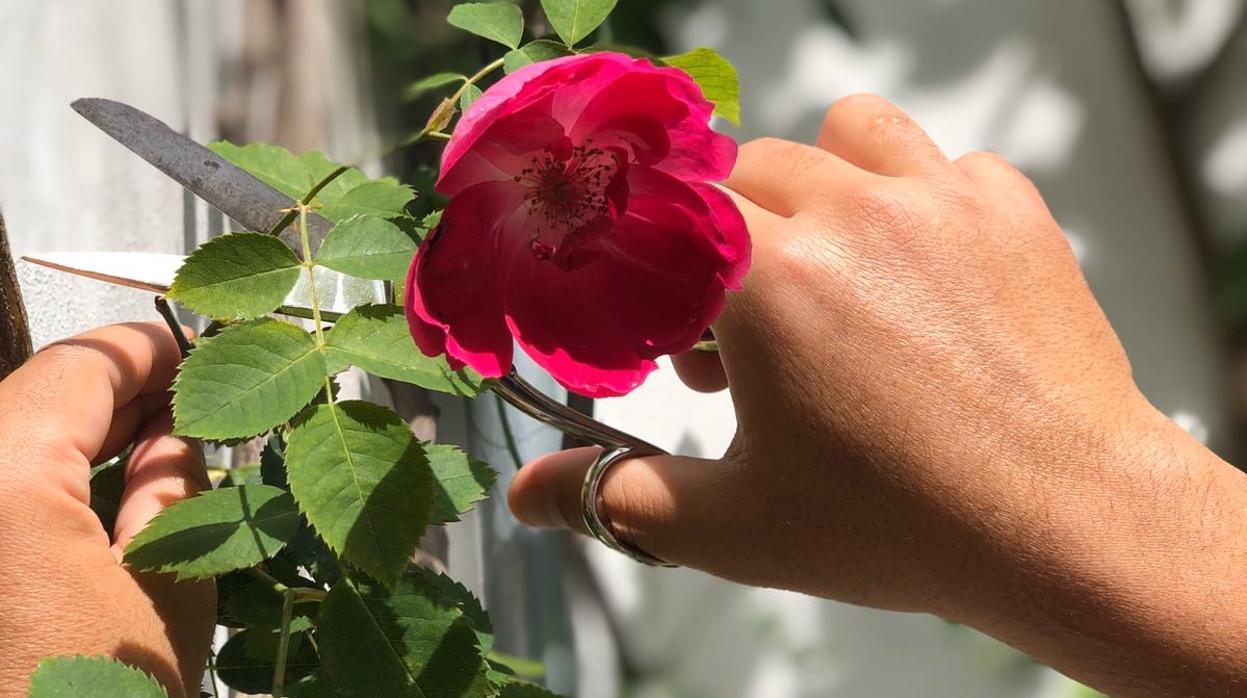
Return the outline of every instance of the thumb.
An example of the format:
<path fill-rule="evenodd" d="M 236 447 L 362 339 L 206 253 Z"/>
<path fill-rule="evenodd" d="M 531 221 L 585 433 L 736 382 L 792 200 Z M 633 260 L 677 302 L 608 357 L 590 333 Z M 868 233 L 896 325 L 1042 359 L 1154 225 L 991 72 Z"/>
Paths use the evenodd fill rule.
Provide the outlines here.
<path fill-rule="evenodd" d="M 633 457 L 613 465 L 600 483 L 598 511 L 618 540 L 673 563 L 704 569 L 719 568 L 722 537 L 730 522 L 725 519 L 741 509 L 740 487 L 734 485 L 731 462 L 673 456 Z M 566 528 L 582 534 L 587 533 L 582 519 L 581 492 L 587 470 L 601 452 L 600 448 L 583 448 L 559 452 L 538 458 L 520 470 L 512 481 L 508 495 L 509 508 L 522 523 L 540 528 Z"/>

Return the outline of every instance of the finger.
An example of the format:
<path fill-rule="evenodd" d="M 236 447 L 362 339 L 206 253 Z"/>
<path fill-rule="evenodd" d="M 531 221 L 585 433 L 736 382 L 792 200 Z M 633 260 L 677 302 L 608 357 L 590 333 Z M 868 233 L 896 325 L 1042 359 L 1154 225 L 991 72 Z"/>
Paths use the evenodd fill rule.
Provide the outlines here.
<path fill-rule="evenodd" d="M 964 154 L 954 162 L 955 167 L 983 190 L 995 194 L 1005 193 L 1011 195 L 1020 195 L 1032 201 L 1043 201 L 1039 191 L 1027 176 L 998 154 L 987 151 L 974 151 Z"/>
<path fill-rule="evenodd" d="M 200 447 L 196 441 L 171 436 L 172 415 L 166 410 L 143 426 L 126 466 L 124 491 L 120 500 L 113 533 L 113 550 L 119 561 L 131 539 L 149 523 L 151 519 L 168 506 L 210 487 Z"/>
<path fill-rule="evenodd" d="M 740 147 L 736 165 L 725 185 L 754 204 L 778 216 L 789 217 L 824 200 L 842 183 L 861 178 L 865 173 L 829 152 L 807 145 L 771 138 L 764 138 L 747 143 Z"/>
<path fill-rule="evenodd" d="M 85 463 L 95 460 L 107 440 L 114 413 L 140 395 L 158 394 L 168 390 L 181 358 L 178 345 L 167 328 L 160 324 L 134 323 L 101 328 L 53 344 L 42 350 L 0 385 L 0 428 L 11 434 L 20 434 L 26 449 L 57 449 L 57 455 L 80 454 Z"/>
<path fill-rule="evenodd" d="M 840 99 L 827 111 L 816 143 L 819 148 L 865 170 L 884 176 L 917 176 L 951 170 L 951 164 L 923 129 L 901 109 L 882 97 L 871 94 L 857 94 Z"/>
<path fill-rule="evenodd" d="M 107 434 L 97 456 L 92 461 L 92 466 L 102 463 L 117 456 L 133 443 L 134 439 L 140 428 L 158 414 L 168 409 L 171 401 L 171 394 L 166 392 L 138 396 L 115 411 Z"/>
<path fill-rule="evenodd" d="M 695 350 L 672 356 L 672 362 L 677 374 L 683 383 L 692 390 L 705 393 L 713 393 L 718 392 L 728 387 L 727 377 L 718 352 L 712 351 L 699 351 Z"/>
<path fill-rule="evenodd" d="M 731 468 L 722 462 L 672 456 L 627 459 L 614 465 L 601 482 L 599 512 L 620 541 L 677 564 L 707 569 L 719 567 L 718 551 L 731 523 L 728 519 L 743 509 L 737 487 L 730 476 Z M 527 525 L 546 528 L 566 528 L 585 534 L 580 505 L 581 490 L 586 472 L 601 450 L 593 447 L 559 452 L 538 459 L 522 468 L 511 483 L 507 502 L 517 518 Z"/>

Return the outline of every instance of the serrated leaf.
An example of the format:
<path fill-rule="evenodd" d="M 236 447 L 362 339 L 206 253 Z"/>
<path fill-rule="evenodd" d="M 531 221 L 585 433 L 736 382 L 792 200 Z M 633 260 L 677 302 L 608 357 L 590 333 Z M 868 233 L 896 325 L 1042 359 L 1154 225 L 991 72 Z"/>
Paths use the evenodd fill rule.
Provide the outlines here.
<path fill-rule="evenodd" d="M 405 576 L 409 582 L 440 603 L 457 605 L 476 633 L 481 654 L 485 656 L 491 652 L 494 642 L 492 623 L 480 602 L 463 584 L 445 575 L 413 564 L 408 569 Z"/>
<path fill-rule="evenodd" d="M 259 233 L 234 233 L 214 238 L 195 250 L 181 266 L 168 293 L 168 297 L 198 314 L 221 320 L 249 319 L 272 313 L 294 288 L 301 270 L 300 261 L 288 247 L 275 237 Z"/>
<path fill-rule="evenodd" d="M 325 669 L 335 684 L 348 695 L 361 697 L 384 696 L 398 698 L 483 698 L 493 692 L 485 677 L 486 665 L 480 653 L 475 635 L 461 607 L 422 587 L 409 576 L 404 576 L 391 594 L 376 585 L 343 581 L 332 589 L 323 603 L 317 637 Z"/>
<path fill-rule="evenodd" d="M 714 114 L 740 126 L 740 90 L 738 73 L 733 65 L 724 57 L 712 49 L 706 48 L 698 48 L 683 54 L 664 58 L 663 62 L 670 66 L 682 69 L 691 76 L 701 89 L 705 97 L 715 105 Z"/>
<path fill-rule="evenodd" d="M 316 255 L 316 264 L 359 278 L 377 280 L 404 280 L 417 248 L 417 242 L 395 223 L 377 216 L 364 215 L 350 218 L 335 226 L 326 237 Z"/>
<path fill-rule="evenodd" d="M 450 84 L 467 81 L 467 76 L 456 73 L 438 73 L 412 83 L 405 88 L 402 96 L 405 101 L 413 101 L 431 91 Z"/>
<path fill-rule="evenodd" d="M 307 165 L 291 152 L 278 146 L 264 143 L 253 143 L 241 146 L 225 141 L 218 141 L 207 144 L 209 149 L 292 199 L 298 199 L 305 195 L 315 184 Z"/>
<path fill-rule="evenodd" d="M 94 467 L 90 470 L 90 507 L 99 519 L 104 531 L 112 538 L 116 516 L 125 487 L 125 470 L 128 457 L 119 457 Z"/>
<path fill-rule="evenodd" d="M 474 398 L 482 390 L 482 380 L 480 376 L 468 370 L 453 371 L 442 357 L 430 358 L 420 352 L 411 338 L 403 309 L 392 305 L 369 305 L 358 307 L 339 320 L 326 336 L 326 349 L 331 371 L 336 372 L 354 366 L 380 377 L 409 383 L 433 390 Z"/>
<path fill-rule="evenodd" d="M 296 156 L 283 148 L 261 143 L 239 146 L 223 141 L 208 144 L 210 149 L 295 200 L 301 199 L 317 184 L 338 166 L 319 152 L 310 151 L 301 156 Z M 390 176 L 372 180 L 355 168 L 349 168 L 325 187 L 311 203 L 319 209 L 320 215 L 335 223 L 361 213 L 369 213 L 388 217 L 401 215 L 406 204 L 413 196 L 413 192 Z"/>
<path fill-rule="evenodd" d="M 406 205 L 414 196 L 414 192 L 408 187 L 390 178 L 365 182 L 333 200 L 325 201 L 319 212 L 322 216 L 336 224 L 358 215 L 370 215 L 388 218 L 404 214 Z"/>
<path fill-rule="evenodd" d="M 279 636 L 271 633 L 243 630 L 230 638 L 217 654 L 214 664 L 215 670 L 222 681 L 232 688 L 245 693 L 268 694 L 272 687 Z M 310 674 L 320 668 L 320 662 L 315 650 L 302 633 L 291 635 L 288 645 L 286 667 L 286 681 L 289 682 Z"/>
<path fill-rule="evenodd" d="M 279 434 L 274 434 L 268 438 L 260 455 L 260 471 L 262 483 L 289 491 L 289 487 L 286 478 L 284 452 L 284 444 Z"/>
<path fill-rule="evenodd" d="M 616 0 L 541 0 L 541 4 L 547 18 L 558 35 L 567 46 L 574 46 L 600 26 L 612 12 L 616 4 Z"/>
<path fill-rule="evenodd" d="M 481 97 L 483 93 L 481 89 L 473 83 L 465 86 L 461 93 L 459 102 L 460 110 L 466 113 L 471 106 Z"/>
<path fill-rule="evenodd" d="M 159 513 L 127 546 L 124 561 L 142 571 L 175 572 L 179 581 L 211 578 L 229 571 L 251 567 L 276 554 L 296 533 L 300 524 L 298 511 L 290 494 L 278 488 L 261 484 L 211 490 L 173 504 Z"/>
<path fill-rule="evenodd" d="M 31 678 L 28 698 L 167 698 L 167 693 L 161 684 L 141 670 L 104 656 L 87 657 L 76 656 L 72 657 L 54 657 L 41 660 Z"/>
<path fill-rule="evenodd" d="M 523 14 L 520 8 L 511 1 L 483 3 L 465 3 L 454 6 L 447 17 L 447 22 L 451 25 L 487 39 L 500 43 L 514 49 L 518 46 L 522 38 L 524 26 Z"/>
<path fill-rule="evenodd" d="M 384 582 L 393 584 L 405 569 L 428 524 L 432 508 L 432 476 L 424 453 L 407 424 L 394 411 L 359 400 L 317 406 L 311 414 L 293 427 L 287 436 L 287 472 L 291 490 L 309 523 L 316 528 L 326 543 L 344 560 Z"/>
<path fill-rule="evenodd" d="M 242 585 L 230 595 L 228 611 L 229 617 L 240 622 L 254 632 L 272 631 L 280 633 L 284 603 L 284 595 L 272 587 L 256 581 L 256 583 Z M 303 632 L 314 627 L 318 606 L 316 602 L 306 601 L 302 603 L 295 603 L 292 608 L 291 633 Z"/>
<path fill-rule="evenodd" d="M 536 40 L 521 47 L 508 52 L 504 57 L 504 70 L 508 74 L 523 67 L 534 63 L 572 55 L 572 51 L 566 46 L 558 42 L 547 40 Z"/>
<path fill-rule="evenodd" d="M 458 521 L 460 515 L 470 510 L 474 504 L 486 498 L 497 477 L 498 473 L 487 464 L 472 458 L 460 449 L 444 444 L 429 444 L 424 448 L 435 478 L 433 523 L 440 524 Z"/>
<path fill-rule="evenodd" d="M 307 332 L 291 324 L 269 319 L 262 319 L 228 327 L 214 337 L 201 339 L 184 362 L 173 387 L 174 399 L 175 432 L 180 435 L 215 440 L 239 439 L 258 435 L 289 419 L 313 399 L 323 386 L 327 372 L 325 357 Z"/>
<path fill-rule="evenodd" d="M 350 167 L 338 175 L 323 187 L 313 203 L 323 204 L 336 201 L 353 189 L 373 180 L 356 168 Z M 317 184 L 341 166 L 337 163 L 333 162 L 321 152 L 313 150 L 304 153 L 299 157 L 300 161 L 308 167 L 311 181 L 313 185 Z M 382 178 L 377 181 L 385 181 L 397 183 L 393 178 Z"/>

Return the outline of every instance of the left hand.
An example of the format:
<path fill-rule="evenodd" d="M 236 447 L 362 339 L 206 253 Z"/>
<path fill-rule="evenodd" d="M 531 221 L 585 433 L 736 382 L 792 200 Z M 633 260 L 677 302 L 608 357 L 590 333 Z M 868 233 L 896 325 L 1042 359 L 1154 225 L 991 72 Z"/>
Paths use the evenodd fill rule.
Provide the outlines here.
<path fill-rule="evenodd" d="M 215 621 L 215 587 L 213 583 L 176 583 L 171 575 L 138 573 L 122 565 L 124 547 L 160 510 L 209 486 L 199 445 L 170 435 L 169 388 L 180 360 L 177 343 L 165 327 L 153 324 L 128 324 L 102 328 L 48 346 L 0 384 L 0 577 L 5 583 L 5 599 L 0 608 L 0 697 L 25 696 L 30 675 L 41 658 L 58 655 L 109 655 L 145 670 L 163 683 L 172 697 L 197 696 Z M 106 531 L 90 507 L 89 468 L 114 456 L 134 443 L 125 474 L 126 485 L 113 531 Z"/>

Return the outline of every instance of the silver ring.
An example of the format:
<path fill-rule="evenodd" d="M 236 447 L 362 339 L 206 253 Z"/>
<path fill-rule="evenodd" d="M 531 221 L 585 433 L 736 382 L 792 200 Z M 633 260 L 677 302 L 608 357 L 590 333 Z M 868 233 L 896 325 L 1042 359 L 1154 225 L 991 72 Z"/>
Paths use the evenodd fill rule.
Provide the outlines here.
<path fill-rule="evenodd" d="M 600 542 L 609 548 L 625 555 L 638 562 L 649 566 L 670 568 L 679 567 L 646 552 L 635 546 L 621 542 L 615 536 L 609 525 L 602 520 L 597 504 L 601 481 L 612 466 L 628 458 L 660 454 L 625 446 L 602 452 L 590 467 L 586 474 L 581 494 L 582 517 L 586 530 Z"/>

